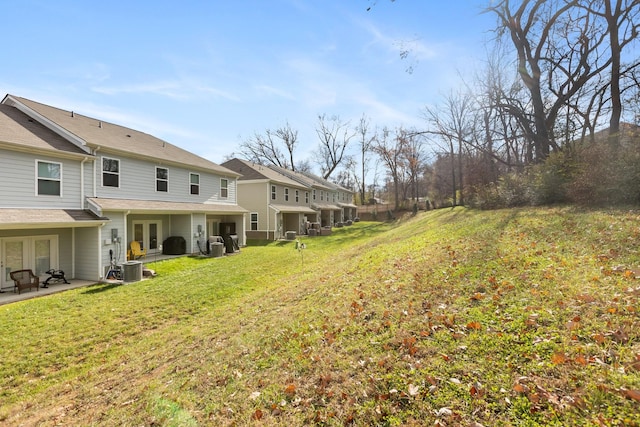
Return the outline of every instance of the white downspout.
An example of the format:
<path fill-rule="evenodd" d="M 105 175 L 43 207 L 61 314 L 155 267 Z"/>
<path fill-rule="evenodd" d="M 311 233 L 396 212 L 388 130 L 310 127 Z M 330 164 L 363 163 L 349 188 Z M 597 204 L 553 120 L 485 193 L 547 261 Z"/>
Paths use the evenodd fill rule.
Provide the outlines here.
<path fill-rule="evenodd" d="M 76 271 L 75 252 L 75 227 L 71 228 L 72 234 L 72 266 L 71 277 L 74 278 L 76 277 L 75 269 Z"/>
<path fill-rule="evenodd" d="M 93 155 L 96 156 L 96 160 L 94 162 L 94 167 L 93 188 L 93 197 L 97 197 L 97 182 L 99 174 L 98 171 L 99 164 L 97 156 L 97 152 L 101 149 L 101 146 L 97 146 L 93 151 Z"/>
<path fill-rule="evenodd" d="M 124 221 L 123 240 L 125 240 L 119 244 L 121 244 L 121 248 L 125 248 L 123 250 L 123 262 L 127 262 L 127 254 L 128 250 L 127 248 L 128 236 L 127 232 L 128 228 L 128 215 L 130 214 L 130 210 L 129 210 L 124 213 Z"/>
<path fill-rule="evenodd" d="M 84 165 L 88 158 L 89 157 L 84 157 L 80 164 L 80 187 L 81 185 L 80 194 L 80 209 L 84 209 L 85 205 L 85 196 L 84 192 L 85 174 Z M 71 231 L 72 231 L 72 266 L 71 277 L 75 278 L 76 274 L 75 241 L 75 227 L 73 227 Z M 100 258 L 101 260 L 101 253 L 99 253 Z M 100 274 L 98 277 L 102 277 Z"/>
<path fill-rule="evenodd" d="M 267 218 L 267 231 L 266 229 L 267 235 L 267 239 L 268 241 L 268 236 L 270 225 L 270 215 L 269 217 L 270 211 L 270 184 L 268 181 L 266 184 L 267 188 L 266 195 L 267 200 L 266 202 L 267 210 L 266 208 Z M 274 232 L 274 240 L 275 238 L 275 230 Z"/>
<path fill-rule="evenodd" d="M 81 185 L 80 194 L 80 203 L 81 209 L 84 209 L 85 195 L 85 170 L 84 165 L 85 163 L 88 159 L 88 157 L 84 157 L 80 164 L 80 187 Z"/>
<path fill-rule="evenodd" d="M 102 264 L 102 259 L 103 252 L 102 247 L 103 249 L 102 242 L 102 231 L 106 223 L 102 223 L 99 229 L 99 232 L 97 238 L 98 242 L 98 256 L 99 262 L 98 269 L 99 269 L 98 273 L 98 277 L 101 281 L 104 277 L 104 268 Z"/>

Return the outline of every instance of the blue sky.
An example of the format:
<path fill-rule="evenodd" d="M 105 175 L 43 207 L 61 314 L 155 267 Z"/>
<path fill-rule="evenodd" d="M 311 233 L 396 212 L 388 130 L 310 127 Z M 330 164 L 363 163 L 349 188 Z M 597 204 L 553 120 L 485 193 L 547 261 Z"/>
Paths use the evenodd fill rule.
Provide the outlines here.
<path fill-rule="evenodd" d="M 0 70 L 1 91 L 146 132 L 219 163 L 236 150 L 239 143 L 259 133 L 288 124 L 299 133 L 298 160 L 309 158 L 319 141 L 315 132 L 318 114 L 335 115 L 355 125 L 364 113 L 374 126 L 422 126 L 421 112 L 426 105 L 438 103 L 442 95 L 460 85 L 460 73 L 468 75 L 485 56 L 484 42 L 492 37 L 493 16 L 479 13 L 488 0 L 376 0 L 241 0 L 181 1 L 111 0 L 107 2 L 59 0 L 23 0 L 2 2 L 4 66 Z M 412 53 L 408 59 L 401 59 L 400 51 L 408 48 Z"/>

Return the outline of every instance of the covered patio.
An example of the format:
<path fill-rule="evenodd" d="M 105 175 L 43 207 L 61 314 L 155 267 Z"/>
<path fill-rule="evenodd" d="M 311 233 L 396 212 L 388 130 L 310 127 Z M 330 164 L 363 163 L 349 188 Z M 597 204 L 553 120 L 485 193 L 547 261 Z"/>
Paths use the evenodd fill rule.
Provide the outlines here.
<path fill-rule="evenodd" d="M 93 281 L 71 279 L 69 284 L 59 283 L 51 284 L 46 288 L 40 287 L 38 290 L 34 289 L 23 291 L 19 293 L 13 291 L 5 288 L 0 294 L 0 305 L 3 305 L 30 299 L 49 295 L 66 291 L 72 289 L 94 285 L 105 285 L 105 283 L 97 283 Z"/>
<path fill-rule="evenodd" d="M 107 280 L 95 281 L 76 279 L 67 279 L 69 283 L 55 282 L 50 283 L 46 288 L 42 288 L 42 279 L 40 288 L 36 289 L 24 290 L 20 293 L 13 291 L 13 287 L 4 287 L 0 292 L 0 305 L 3 305 L 26 300 L 50 295 L 78 288 L 85 287 L 134 284 L 138 282 L 124 282 L 121 280 Z M 154 263 L 175 258 L 187 256 L 193 256 L 188 254 L 184 255 L 171 255 L 156 254 L 140 259 L 144 266 L 153 270 Z M 142 280 L 151 280 L 153 277 L 142 276 Z"/>

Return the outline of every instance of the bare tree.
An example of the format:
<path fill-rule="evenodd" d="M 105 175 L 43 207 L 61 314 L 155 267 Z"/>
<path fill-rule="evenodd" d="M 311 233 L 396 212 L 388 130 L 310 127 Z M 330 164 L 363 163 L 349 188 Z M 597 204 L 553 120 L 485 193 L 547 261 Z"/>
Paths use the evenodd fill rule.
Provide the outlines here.
<path fill-rule="evenodd" d="M 515 71 L 510 71 L 503 46 L 498 39 L 494 50 L 489 52 L 485 67 L 479 70 L 472 85 L 477 112 L 477 119 L 480 125 L 470 141 L 464 141 L 471 149 L 480 153 L 484 157 L 489 177 L 488 182 L 494 182 L 498 177 L 498 164 L 502 165 L 508 170 L 519 168 L 532 159 L 533 154 L 530 146 L 522 137 L 523 132 L 520 123 L 527 120 L 522 115 L 527 109 L 527 95 Z"/>
<path fill-rule="evenodd" d="M 524 0 L 512 5 L 510 0 L 501 0 L 498 4 L 487 9 L 499 18 L 498 33 L 508 35 L 516 52 L 518 72 L 530 95 L 531 111 L 521 113 L 517 116 L 529 139 L 533 141 L 535 162 L 544 160 L 551 149 L 563 149 L 556 137 L 555 132 L 567 130 L 571 132 L 573 128 L 594 128 L 599 125 L 596 121 L 606 110 L 610 115 L 611 142 L 616 143 L 622 109 L 620 81 L 639 66 L 637 56 L 633 56 L 631 63 L 624 68 L 621 61 L 623 49 L 638 38 L 638 21 L 640 13 L 640 6 L 637 0 Z M 565 113 L 565 123 L 572 126 L 557 126 L 557 119 Z M 608 69 L 610 75 L 603 77 Z"/>
<path fill-rule="evenodd" d="M 552 34 L 552 30 L 565 12 L 575 6 L 578 0 L 567 1 L 563 2 L 559 0 L 525 0 L 519 3 L 518 7 L 512 6 L 510 0 L 502 0 L 495 6 L 487 9 L 498 16 L 500 23 L 497 31 L 506 33 L 510 38 L 516 51 L 517 57 L 517 68 L 521 78 L 530 93 L 533 119 L 529 123 L 528 114 L 521 114 L 522 124 L 534 146 L 535 160 L 540 161 L 546 158 L 554 144 L 552 132 L 553 123 L 548 123 L 553 117 L 547 115 L 542 83 L 544 62 L 547 44 Z"/>
<path fill-rule="evenodd" d="M 632 62 L 623 68 L 622 53 L 629 44 L 637 39 L 640 26 L 640 6 L 637 0 L 589 0 L 580 3 L 590 14 L 605 20 L 604 33 L 608 34 L 610 58 L 610 83 L 609 88 L 611 108 L 611 113 L 609 123 L 609 142 L 616 147 L 619 143 L 620 122 L 623 108 L 621 80 L 640 65 L 636 57 Z"/>
<path fill-rule="evenodd" d="M 361 204 L 366 204 L 366 178 L 369 168 L 369 153 L 371 152 L 372 146 L 375 140 L 375 133 L 370 133 L 369 126 L 369 119 L 363 114 L 356 129 L 358 137 L 358 142 L 360 154 L 360 167 L 361 169 L 358 174 L 354 169 L 354 178 L 360 194 Z"/>
<path fill-rule="evenodd" d="M 286 125 L 275 130 L 267 129 L 264 134 L 255 133 L 253 137 L 245 141 L 240 144 L 240 154 L 246 159 L 261 164 L 267 165 L 272 164 L 284 168 L 292 170 L 296 170 L 296 165 L 294 162 L 294 152 L 298 143 L 298 131 L 291 128 L 287 121 Z"/>
<path fill-rule="evenodd" d="M 411 197 L 414 202 L 414 207 L 417 207 L 419 196 L 418 180 L 421 170 L 423 170 L 425 166 L 425 154 L 423 148 L 423 138 L 420 133 L 413 131 L 408 131 L 403 133 L 406 140 L 403 151 L 404 158 L 406 163 L 411 183 Z"/>
<path fill-rule="evenodd" d="M 447 144 L 449 155 L 451 159 L 451 171 L 453 187 L 452 197 L 454 207 L 457 203 L 464 204 L 463 189 L 463 147 L 466 141 L 471 141 L 475 126 L 475 117 L 473 95 L 468 92 L 461 92 L 455 93 L 451 92 L 444 100 L 444 104 L 439 107 L 426 107 L 424 115 L 431 128 L 427 133 L 438 137 Z M 457 158 L 457 164 L 453 160 Z"/>
<path fill-rule="evenodd" d="M 304 159 L 297 162 L 294 170 L 298 172 L 307 173 L 312 173 L 312 166 L 309 160 L 308 159 Z"/>
<path fill-rule="evenodd" d="M 392 181 L 394 188 L 395 209 L 397 210 L 400 205 L 400 198 L 401 188 L 404 187 L 404 175 L 406 164 L 406 152 L 405 148 L 408 140 L 406 131 L 399 128 L 393 136 L 390 130 L 385 127 L 380 133 L 374 142 L 373 149 L 378 155 L 387 169 L 387 172 Z"/>
<path fill-rule="evenodd" d="M 318 116 L 318 123 L 316 132 L 320 140 L 319 148 L 316 153 L 322 176 L 324 179 L 328 179 L 334 171 L 342 162 L 345 157 L 345 153 L 351 139 L 355 136 L 355 132 L 349 127 L 349 122 L 344 122 L 337 116 L 326 117 L 325 114 Z"/>

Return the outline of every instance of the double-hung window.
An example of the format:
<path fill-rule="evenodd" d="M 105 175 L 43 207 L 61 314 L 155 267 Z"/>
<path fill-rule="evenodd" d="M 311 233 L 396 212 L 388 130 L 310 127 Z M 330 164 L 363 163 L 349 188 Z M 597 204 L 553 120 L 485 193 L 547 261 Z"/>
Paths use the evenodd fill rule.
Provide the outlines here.
<path fill-rule="evenodd" d="M 102 185 L 106 187 L 119 187 L 119 178 L 120 174 L 119 161 L 120 160 L 106 157 L 102 157 Z"/>
<path fill-rule="evenodd" d="M 285 201 L 289 201 L 289 188 L 285 188 L 284 191 L 284 197 Z"/>
<path fill-rule="evenodd" d="M 228 196 L 228 179 L 224 178 L 222 178 L 220 182 L 221 191 L 220 192 L 220 197 L 223 198 L 227 198 Z"/>
<path fill-rule="evenodd" d="M 299 190 L 295 190 L 295 202 L 298 203 L 299 201 Z"/>
<path fill-rule="evenodd" d="M 193 195 L 199 195 L 200 191 L 199 192 L 200 186 L 200 175 L 195 173 L 190 173 L 190 194 Z"/>
<path fill-rule="evenodd" d="M 256 212 L 252 212 L 250 215 L 250 230 L 253 231 L 257 231 L 258 229 L 258 213 Z"/>
<path fill-rule="evenodd" d="M 277 186 L 273 185 L 271 187 L 271 200 L 276 200 L 277 195 L 276 191 L 276 187 Z"/>
<path fill-rule="evenodd" d="M 309 204 L 309 192 L 305 192 L 305 203 L 308 204 Z"/>
<path fill-rule="evenodd" d="M 159 167 L 156 167 L 156 191 L 161 192 L 168 192 L 168 169 Z"/>
<path fill-rule="evenodd" d="M 53 162 L 37 161 L 37 195 L 46 195 L 61 196 L 62 168 L 62 163 Z"/>

